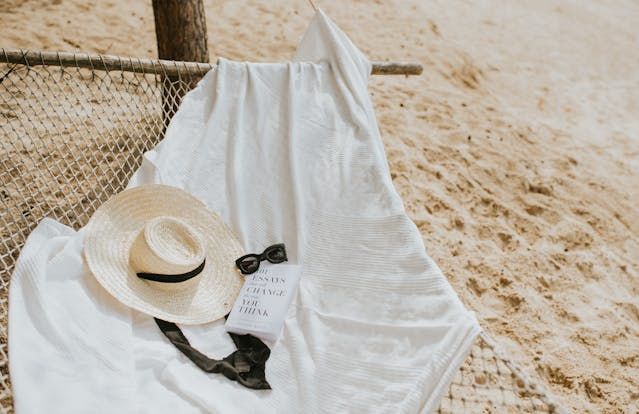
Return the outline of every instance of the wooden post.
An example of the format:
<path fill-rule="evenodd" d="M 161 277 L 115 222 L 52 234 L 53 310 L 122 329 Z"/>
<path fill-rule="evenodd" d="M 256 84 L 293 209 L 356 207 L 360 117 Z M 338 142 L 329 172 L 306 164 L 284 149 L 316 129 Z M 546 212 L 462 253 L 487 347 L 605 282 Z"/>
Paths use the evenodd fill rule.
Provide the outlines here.
<path fill-rule="evenodd" d="M 209 58 L 207 44 L 207 36 L 206 23 L 203 0 L 152 0 L 159 58 L 169 60 L 203 62 L 208 64 Z"/>
<path fill-rule="evenodd" d="M 209 57 L 207 43 L 207 36 L 206 23 L 203 0 L 152 0 L 154 15 L 158 54 L 159 59 L 209 63 Z M 163 103 L 165 126 L 176 111 L 182 97 L 187 91 L 177 82 L 180 78 L 173 76 L 165 76 L 163 80 Z M 187 88 L 192 88 L 199 79 L 197 75 L 190 79 L 186 78 L 190 81 Z"/>

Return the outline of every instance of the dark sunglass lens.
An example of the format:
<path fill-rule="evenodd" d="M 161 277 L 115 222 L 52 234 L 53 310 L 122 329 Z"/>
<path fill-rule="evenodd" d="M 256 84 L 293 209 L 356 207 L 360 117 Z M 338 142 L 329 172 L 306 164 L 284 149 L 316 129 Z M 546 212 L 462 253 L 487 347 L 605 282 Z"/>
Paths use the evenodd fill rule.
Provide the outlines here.
<path fill-rule="evenodd" d="M 286 253 L 284 247 L 280 246 L 278 246 L 266 252 L 266 256 L 269 261 L 273 263 L 279 263 L 287 260 Z"/>
<path fill-rule="evenodd" d="M 242 273 L 247 274 L 253 273 L 254 272 L 258 269 L 259 265 L 259 259 L 255 257 L 247 257 L 241 261 L 240 266 L 239 266 Z"/>

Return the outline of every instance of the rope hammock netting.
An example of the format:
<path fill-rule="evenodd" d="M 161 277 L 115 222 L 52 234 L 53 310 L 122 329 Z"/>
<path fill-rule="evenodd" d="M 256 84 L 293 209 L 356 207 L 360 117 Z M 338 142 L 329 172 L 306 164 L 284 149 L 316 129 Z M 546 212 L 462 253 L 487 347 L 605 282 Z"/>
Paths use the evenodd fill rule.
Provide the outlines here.
<path fill-rule="evenodd" d="M 0 410 L 12 413 L 12 403 L 7 348 L 8 286 L 15 262 L 28 235 L 42 218 L 51 217 L 76 229 L 84 225 L 99 205 L 124 188 L 129 178 L 141 163 L 142 154 L 158 143 L 181 98 L 211 66 L 207 64 L 93 55 L 0 49 L 0 257 Z M 483 332 L 452 383 L 438 411 L 442 413 L 519 412 L 542 413 L 565 412 L 546 391 L 528 377 L 501 352 L 487 333 Z M 372 74 L 419 74 L 422 66 L 411 64 L 375 63 Z"/>

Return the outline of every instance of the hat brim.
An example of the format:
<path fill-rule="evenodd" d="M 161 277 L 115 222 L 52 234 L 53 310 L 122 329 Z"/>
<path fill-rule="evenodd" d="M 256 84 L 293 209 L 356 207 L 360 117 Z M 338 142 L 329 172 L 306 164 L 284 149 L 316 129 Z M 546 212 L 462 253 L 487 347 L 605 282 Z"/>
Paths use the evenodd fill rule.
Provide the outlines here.
<path fill-rule="evenodd" d="M 210 322 L 220 319 L 230 311 L 243 283 L 243 279 L 233 262 L 243 254 L 243 249 L 232 231 L 216 213 L 208 209 L 201 201 L 184 191 L 174 187 L 154 184 L 128 189 L 112 197 L 97 209 L 86 228 L 84 253 L 89 268 L 100 284 L 113 296 L 127 306 L 163 320 L 183 324 L 198 324 Z M 176 289 L 159 289 L 157 283 L 138 278 L 130 263 L 129 252 L 132 243 L 147 221 L 158 216 L 172 216 L 184 220 L 200 234 L 206 254 L 206 264 L 201 274 L 185 285 Z"/>

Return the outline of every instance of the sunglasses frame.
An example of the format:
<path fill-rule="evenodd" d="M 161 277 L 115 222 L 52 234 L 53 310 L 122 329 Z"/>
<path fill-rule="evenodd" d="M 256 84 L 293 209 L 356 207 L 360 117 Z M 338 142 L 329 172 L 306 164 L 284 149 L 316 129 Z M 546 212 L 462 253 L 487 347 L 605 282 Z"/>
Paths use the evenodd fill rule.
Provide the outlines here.
<path fill-rule="evenodd" d="M 237 259 L 235 263 L 241 273 L 245 275 L 255 273 L 259 268 L 262 261 L 266 260 L 271 263 L 275 264 L 284 262 L 289 260 L 288 259 L 284 243 L 279 243 L 270 246 L 265 249 L 261 254 L 255 254 L 253 253 L 247 254 Z M 256 268 L 252 271 L 247 271 L 243 268 L 242 263 L 249 258 L 253 258 L 257 260 L 257 264 Z M 275 251 L 281 251 L 283 254 L 283 259 L 274 260 L 268 255 Z"/>

